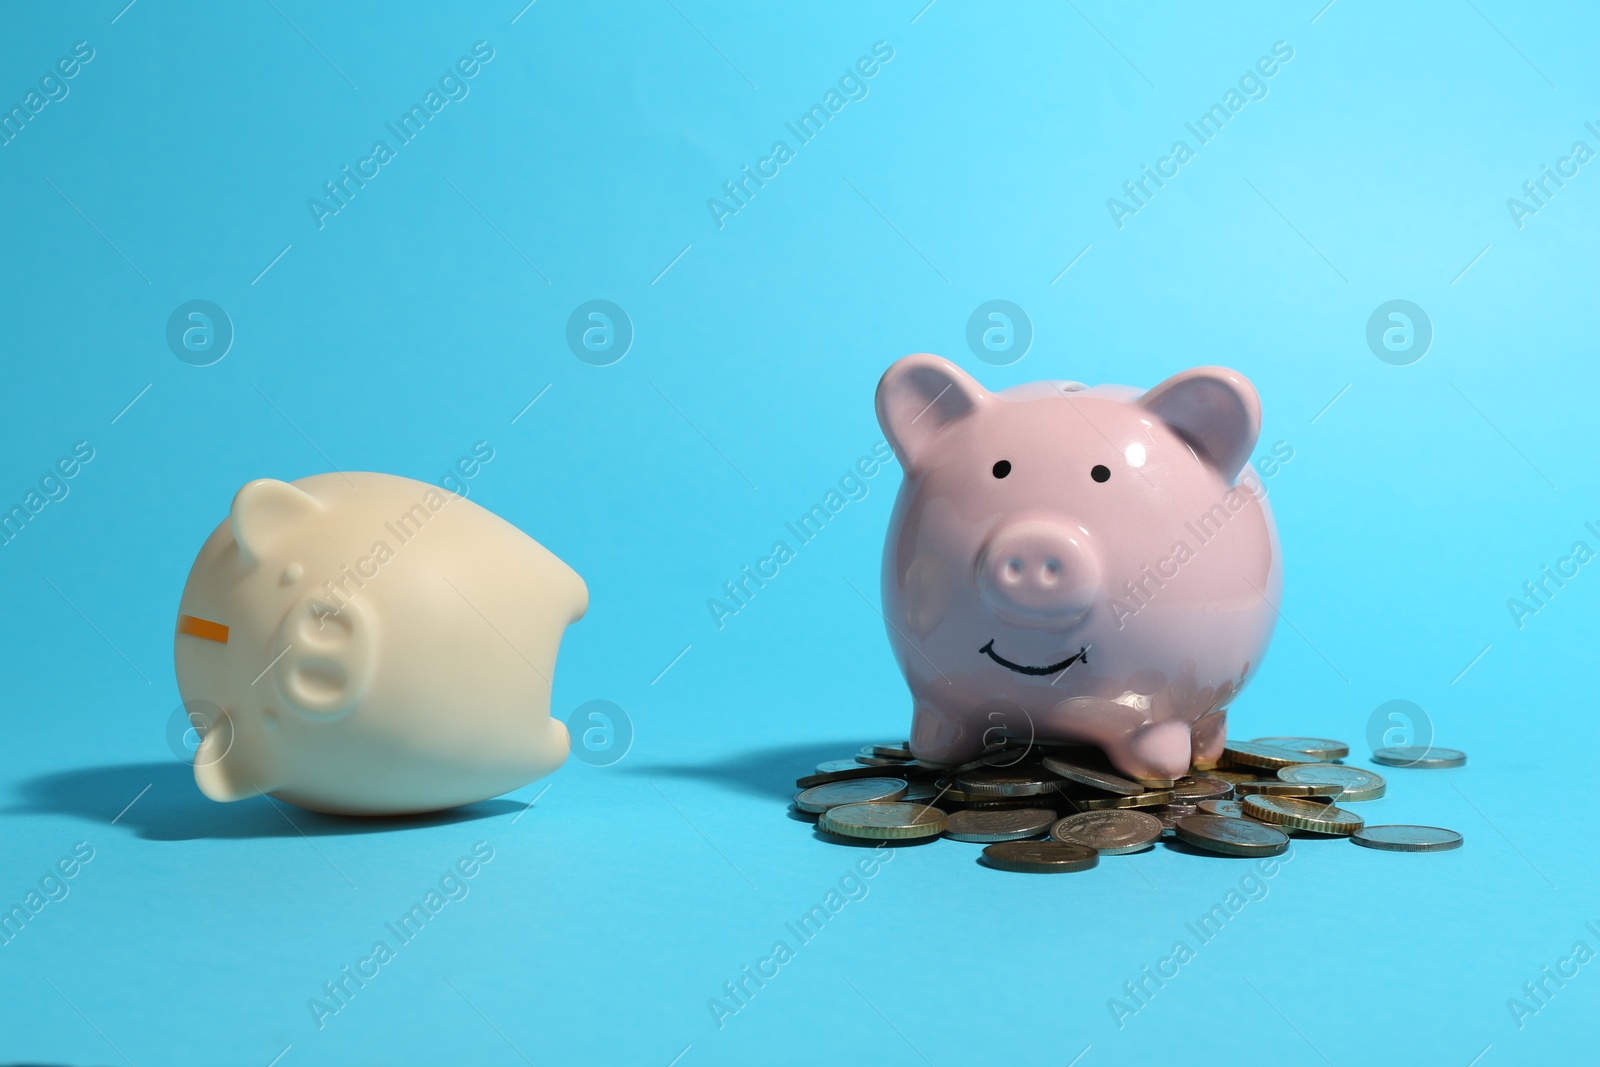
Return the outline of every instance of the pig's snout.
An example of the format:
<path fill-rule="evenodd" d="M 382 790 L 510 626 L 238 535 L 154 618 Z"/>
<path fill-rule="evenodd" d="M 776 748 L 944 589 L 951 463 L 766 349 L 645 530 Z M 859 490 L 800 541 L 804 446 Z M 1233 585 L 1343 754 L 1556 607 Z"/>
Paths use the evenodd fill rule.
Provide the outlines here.
<path fill-rule="evenodd" d="M 1013 624 L 1041 628 L 1063 628 L 1074 624 L 1082 618 L 1098 598 L 1101 586 L 1101 566 L 1086 533 L 1055 519 L 1027 518 L 1009 521 L 996 528 L 979 555 L 977 579 L 981 594 L 995 612 Z"/>

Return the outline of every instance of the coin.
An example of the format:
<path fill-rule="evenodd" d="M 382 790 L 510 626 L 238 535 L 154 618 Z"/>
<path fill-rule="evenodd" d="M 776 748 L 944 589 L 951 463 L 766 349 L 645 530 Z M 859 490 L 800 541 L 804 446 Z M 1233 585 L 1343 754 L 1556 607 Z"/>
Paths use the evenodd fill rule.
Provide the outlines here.
<path fill-rule="evenodd" d="M 1179 820 L 1176 829 L 1177 836 L 1195 847 L 1228 855 L 1252 857 L 1277 855 L 1287 851 L 1289 844 L 1289 837 L 1277 828 L 1249 819 L 1236 819 L 1223 816 L 1197 814 Z"/>
<path fill-rule="evenodd" d="M 1245 814 L 1257 820 L 1320 833 L 1350 834 L 1362 828 L 1364 821 L 1360 816 L 1333 804 L 1291 797 L 1269 796 L 1247 796 L 1242 801 Z"/>
<path fill-rule="evenodd" d="M 1053 756 L 1043 758 L 1043 766 L 1047 771 L 1076 783 L 1111 792 L 1126 795 L 1134 795 L 1146 791 L 1144 786 L 1138 782 L 1059 756 Z"/>
<path fill-rule="evenodd" d="M 889 802 L 899 800 L 906 793 L 906 782 L 895 778 L 866 778 L 828 783 L 815 786 L 800 792 L 794 799 L 795 806 L 805 812 L 820 813 L 841 805 L 871 802 Z"/>
<path fill-rule="evenodd" d="M 817 773 L 806 775 L 796 779 L 796 788 L 804 789 L 831 782 L 861 779 L 893 777 L 904 772 L 900 767 L 879 767 L 859 764 L 853 759 L 829 761 L 819 765 Z M 823 769 L 830 766 L 834 768 L 829 770 Z M 834 766 L 842 763 L 842 767 Z"/>
<path fill-rule="evenodd" d="M 1225 799 L 1232 796 L 1234 791 L 1234 783 L 1221 779 L 1208 776 L 1187 776 L 1178 780 L 1172 788 L 1178 801 L 1196 803 L 1201 800 L 1214 799 Z"/>
<path fill-rule="evenodd" d="M 1418 746 L 1383 747 L 1374 752 L 1372 759 L 1378 763 L 1391 766 L 1431 769 L 1452 768 L 1464 765 L 1467 758 L 1465 753 L 1455 749 Z"/>
<path fill-rule="evenodd" d="M 1034 748 L 1025 744 L 1007 744 L 987 749 L 984 754 L 968 762 L 942 769 L 944 773 L 954 776 L 983 768 L 1016 766 L 1025 763 L 1037 763 L 1039 752 Z"/>
<path fill-rule="evenodd" d="M 1349 746 L 1341 741 L 1317 738 L 1299 737 L 1259 737 L 1252 743 L 1263 744 L 1309 755 L 1320 761 L 1329 761 L 1349 756 Z"/>
<path fill-rule="evenodd" d="M 1047 831 L 1058 817 L 1053 810 L 1037 808 L 1012 808 L 1000 810 L 966 810 L 950 814 L 944 836 L 954 840 L 973 842 L 1000 842 L 1035 837 Z"/>
<path fill-rule="evenodd" d="M 1234 795 L 1241 798 L 1248 795 L 1298 796 L 1330 796 L 1337 793 L 1337 787 L 1323 783 L 1314 784 L 1293 782 L 1287 782 L 1280 779 L 1258 779 L 1234 784 Z"/>
<path fill-rule="evenodd" d="M 1052 841 L 1010 841 L 988 845 L 983 851 L 982 862 L 996 869 L 1027 873 L 1068 873 L 1090 869 L 1097 864 L 1099 855 L 1097 851 L 1086 846 Z"/>
<path fill-rule="evenodd" d="M 1278 769 L 1277 776 L 1282 781 L 1336 789 L 1340 792 L 1329 794 L 1342 802 L 1356 802 L 1378 799 L 1386 793 L 1386 782 L 1380 775 L 1362 768 L 1336 764 L 1314 763 Z"/>
<path fill-rule="evenodd" d="M 936 783 L 929 781 L 907 782 L 906 793 L 898 799 L 907 802 L 929 802 L 939 797 L 942 791 Z"/>
<path fill-rule="evenodd" d="M 1431 852 L 1452 850 L 1461 846 L 1463 842 L 1462 834 L 1443 828 L 1415 825 L 1380 825 L 1366 827 L 1351 836 L 1351 840 L 1356 844 L 1379 850 L 1407 852 Z"/>
<path fill-rule="evenodd" d="M 834 773 L 839 771 L 859 769 L 861 765 L 856 762 L 853 757 L 849 759 L 837 759 L 824 761 L 818 764 L 815 773 L 822 774 Z"/>
<path fill-rule="evenodd" d="M 1273 769 L 1298 764 L 1318 762 L 1315 758 L 1304 753 L 1248 741 L 1230 741 L 1225 744 L 1224 757 L 1235 765 Z"/>
<path fill-rule="evenodd" d="M 1233 818 L 1245 818 L 1242 801 L 1230 799 L 1215 800 L 1217 799 L 1200 801 L 1197 806 L 1200 813 Z"/>
<path fill-rule="evenodd" d="M 1056 791 L 1058 784 L 1056 779 L 1033 768 L 1025 767 L 989 767 L 966 772 L 955 777 L 956 787 L 966 793 L 979 796 L 1033 796 Z"/>
<path fill-rule="evenodd" d="M 1203 770 L 1205 776 L 1234 783 L 1256 780 L 1260 776 L 1256 771 L 1221 767 Z M 1197 766 L 1194 770 L 1201 770 Z"/>
<path fill-rule="evenodd" d="M 818 822 L 818 829 L 843 836 L 881 840 L 913 839 L 936 836 L 944 832 L 948 821 L 945 813 L 937 808 L 913 803 L 853 803 L 831 808 L 824 812 Z"/>
<path fill-rule="evenodd" d="M 907 761 L 879 756 L 873 753 L 870 748 L 855 756 L 855 761 L 860 764 L 875 767 L 898 766 L 902 765 Z"/>
<path fill-rule="evenodd" d="M 1146 812 L 1118 809 L 1089 811 L 1065 817 L 1054 823 L 1050 830 L 1052 839 L 1065 843 L 1083 845 L 1094 849 L 1101 854 L 1116 855 L 1140 851 L 1148 847 L 1161 836 L 1164 828 L 1161 820 Z"/>
<path fill-rule="evenodd" d="M 1119 809 L 1154 807 L 1171 803 L 1174 799 L 1174 793 L 1169 790 L 1154 790 L 1130 796 L 1125 796 L 1109 794 L 1095 797 L 1074 794 L 1067 796 L 1076 807 L 1086 810 Z"/>
<path fill-rule="evenodd" d="M 896 743 L 881 744 L 869 746 L 863 753 L 900 761 L 908 761 L 913 758 L 908 742 L 894 742 Z"/>

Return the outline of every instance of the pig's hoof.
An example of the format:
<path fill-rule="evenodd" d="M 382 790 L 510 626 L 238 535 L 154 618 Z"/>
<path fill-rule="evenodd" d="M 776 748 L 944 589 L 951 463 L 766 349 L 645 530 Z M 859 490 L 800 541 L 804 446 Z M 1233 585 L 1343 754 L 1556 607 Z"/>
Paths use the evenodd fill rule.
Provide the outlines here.
<path fill-rule="evenodd" d="M 1116 761 L 1123 771 L 1137 777 L 1160 778 L 1178 778 L 1188 773 L 1191 753 L 1191 734 L 1187 724 L 1166 721 L 1143 728 L 1130 739 L 1126 749 L 1126 759 Z"/>
<path fill-rule="evenodd" d="M 916 759 L 927 763 L 948 765 L 968 762 L 982 754 L 983 748 L 982 734 L 968 726 L 958 717 L 947 714 L 929 705 L 918 704 L 914 711 L 909 748 Z"/>

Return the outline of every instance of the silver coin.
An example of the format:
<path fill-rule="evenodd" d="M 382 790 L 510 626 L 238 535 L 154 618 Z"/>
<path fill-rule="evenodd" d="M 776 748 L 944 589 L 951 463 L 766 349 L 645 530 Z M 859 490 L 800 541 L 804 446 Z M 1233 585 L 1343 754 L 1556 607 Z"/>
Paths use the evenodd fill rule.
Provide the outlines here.
<path fill-rule="evenodd" d="M 1389 766 L 1431 769 L 1452 768 L 1464 765 L 1467 758 L 1465 753 L 1455 749 L 1417 746 L 1379 748 L 1372 757 L 1375 762 Z"/>
<path fill-rule="evenodd" d="M 1317 795 L 1328 795 L 1342 802 L 1353 802 L 1377 799 L 1385 795 L 1386 783 L 1382 776 L 1365 769 L 1346 765 L 1320 763 L 1281 768 L 1277 773 L 1279 779 L 1286 782 L 1310 785 L 1315 788 L 1331 789 L 1335 792 Z"/>
<path fill-rule="evenodd" d="M 815 773 L 824 774 L 833 773 L 846 770 L 858 770 L 861 766 L 853 757 L 848 759 L 837 759 L 824 761 L 818 764 Z"/>
<path fill-rule="evenodd" d="M 989 810 L 964 810 L 953 813 L 948 818 L 945 836 L 954 840 L 984 843 L 1008 841 L 1036 837 L 1046 832 L 1058 818 L 1053 810 L 1034 808 L 1008 808 Z"/>
<path fill-rule="evenodd" d="M 1353 842 L 1364 847 L 1388 851 L 1411 852 L 1431 852 L 1452 850 L 1463 845 L 1463 835 L 1451 830 L 1429 826 L 1392 824 L 1366 827 L 1350 837 Z"/>
<path fill-rule="evenodd" d="M 1058 755 L 1043 758 L 1043 765 L 1046 770 L 1065 779 L 1095 788 L 1124 795 L 1134 795 L 1145 792 L 1146 788 L 1140 783 L 1084 764 Z"/>
<path fill-rule="evenodd" d="M 1055 792 L 1059 782 L 1051 776 L 1029 767 L 988 767 L 971 771 L 955 776 L 955 786 L 965 793 L 976 796 L 1006 797 L 1013 796 L 1032 796 Z"/>
<path fill-rule="evenodd" d="M 1232 796 L 1234 791 L 1234 783 L 1222 779 L 1206 776 L 1187 776 L 1178 780 L 1173 787 L 1174 794 L 1179 802 L 1197 803 L 1202 800 L 1219 799 L 1226 799 Z"/>
<path fill-rule="evenodd" d="M 795 783 L 797 788 L 804 789 L 831 782 L 860 779 L 897 777 L 903 773 L 903 767 L 878 767 L 859 764 L 854 759 L 829 761 L 819 765 L 818 772 L 798 778 Z M 829 770 L 823 770 L 824 767 L 833 767 Z"/>
<path fill-rule="evenodd" d="M 1253 857 L 1278 855 L 1286 851 L 1289 845 L 1289 837 L 1275 827 L 1247 818 L 1236 819 L 1223 816 L 1198 814 L 1179 820 L 1175 836 L 1198 848 L 1229 855 Z"/>
<path fill-rule="evenodd" d="M 1346 757 L 1349 753 L 1349 746 L 1344 742 L 1327 739 L 1303 737 L 1262 737 L 1254 739 L 1254 743 L 1263 744 L 1307 754 L 1320 761 L 1329 761 Z"/>
<path fill-rule="evenodd" d="M 819 814 L 841 805 L 861 803 L 884 803 L 897 801 L 904 796 L 907 786 L 903 780 L 891 778 L 867 778 L 821 784 L 802 791 L 793 800 L 799 810 Z"/>
<path fill-rule="evenodd" d="M 1011 841 L 988 845 L 983 851 L 981 859 L 984 864 L 997 869 L 1028 873 L 1067 873 L 1090 869 L 1098 863 L 1098 851 L 1085 846 L 1052 841 Z"/>
<path fill-rule="evenodd" d="M 1117 855 L 1140 851 L 1148 847 L 1162 835 L 1164 827 L 1160 819 L 1149 813 L 1125 809 L 1105 809 L 1085 812 L 1067 816 L 1054 823 L 1050 830 L 1052 839 L 1065 843 L 1084 845 L 1106 855 Z"/>

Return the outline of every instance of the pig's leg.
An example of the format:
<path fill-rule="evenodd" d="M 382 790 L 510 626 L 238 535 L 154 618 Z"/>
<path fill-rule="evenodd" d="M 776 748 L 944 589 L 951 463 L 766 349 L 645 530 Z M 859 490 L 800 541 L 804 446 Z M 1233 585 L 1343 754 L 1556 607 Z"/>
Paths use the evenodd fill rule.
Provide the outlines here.
<path fill-rule="evenodd" d="M 1122 772 L 1136 778 L 1178 778 L 1188 773 L 1191 757 L 1191 733 L 1189 724 L 1176 721 L 1164 721 L 1143 726 L 1112 740 L 1103 746 L 1111 762 Z"/>
<path fill-rule="evenodd" d="M 948 765 L 968 762 L 982 754 L 984 722 L 951 707 L 938 704 L 923 695 L 913 692 L 914 706 L 910 743 L 913 756 L 920 761 Z"/>
<path fill-rule="evenodd" d="M 1199 769 L 1210 769 L 1220 762 L 1226 739 L 1226 709 L 1222 709 L 1202 717 L 1194 723 L 1191 732 L 1193 754 L 1192 759 L 1193 766 Z"/>
<path fill-rule="evenodd" d="M 1083 696 L 1062 701 L 1052 709 L 1052 714 L 1043 724 L 1043 736 L 1069 737 L 1098 745 L 1121 773 L 1134 778 L 1178 778 L 1188 773 L 1191 753 L 1190 725 L 1186 722 L 1168 719 L 1152 722 L 1150 708 L 1132 706 L 1104 698 Z"/>

